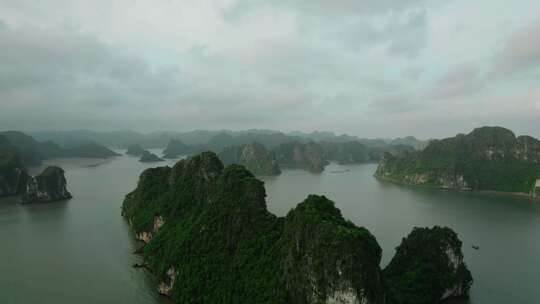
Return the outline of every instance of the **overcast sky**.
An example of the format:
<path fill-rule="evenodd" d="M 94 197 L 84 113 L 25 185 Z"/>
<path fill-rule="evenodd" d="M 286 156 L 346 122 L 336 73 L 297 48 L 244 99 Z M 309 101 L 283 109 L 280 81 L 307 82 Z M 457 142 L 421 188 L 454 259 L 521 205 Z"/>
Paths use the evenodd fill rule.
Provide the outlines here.
<path fill-rule="evenodd" d="M 269 128 L 283 130 L 326 130 L 366 137 L 388 137 L 415 135 L 422 138 L 448 136 L 483 125 L 499 125 L 509 127 L 517 133 L 540 137 L 540 1 L 536 0 L 274 0 L 270 1 L 252 0 L 92 0 L 0 0 L 0 129 L 40 130 L 89 128 L 99 130 L 130 129 L 141 131 L 169 130 Z"/>

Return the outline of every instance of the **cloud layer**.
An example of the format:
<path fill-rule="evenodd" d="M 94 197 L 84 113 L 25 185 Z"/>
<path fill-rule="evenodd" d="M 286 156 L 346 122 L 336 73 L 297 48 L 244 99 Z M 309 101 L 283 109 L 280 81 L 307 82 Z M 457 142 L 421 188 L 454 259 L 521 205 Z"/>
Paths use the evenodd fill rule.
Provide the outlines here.
<path fill-rule="evenodd" d="M 480 125 L 496 123 L 540 138 L 540 3 L 530 0 L 513 3 L 503 0 L 469 2 L 464 0 L 303 1 L 217 0 L 152 1 L 146 0 L 83 1 L 59 0 L 40 2 L 28 0 L 0 0 L 0 129 L 133 129 L 141 131 L 229 128 L 269 128 L 285 130 L 328 130 L 369 137 L 414 135 L 429 137 L 452 135 Z M 489 17 L 486 11 L 499 11 L 496 17 Z"/>

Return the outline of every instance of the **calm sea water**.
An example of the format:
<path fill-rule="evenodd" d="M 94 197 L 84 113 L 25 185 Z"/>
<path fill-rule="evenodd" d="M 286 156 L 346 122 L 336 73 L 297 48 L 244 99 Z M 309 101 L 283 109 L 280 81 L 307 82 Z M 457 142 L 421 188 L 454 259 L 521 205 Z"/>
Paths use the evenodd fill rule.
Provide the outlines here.
<path fill-rule="evenodd" d="M 62 166 L 67 171 L 68 187 L 74 197 L 71 201 L 36 205 L 19 205 L 8 199 L 0 200 L 0 303 L 161 303 L 165 301 L 156 295 L 154 279 L 144 271 L 131 266 L 139 259 L 133 253 L 136 244 L 125 222 L 120 215 L 120 208 L 124 195 L 133 189 L 142 170 L 156 164 L 141 164 L 135 158 L 119 157 L 109 161 L 93 160 L 58 160 L 51 162 Z M 516 303 L 531 304 L 540 297 L 540 203 L 518 198 L 483 194 L 450 192 L 402 187 L 378 181 L 372 177 L 376 165 L 339 166 L 332 163 L 324 173 L 318 175 L 299 170 L 289 170 L 275 178 L 265 178 L 268 209 L 279 215 L 284 215 L 310 193 L 323 194 L 335 201 L 345 217 L 370 230 L 376 237 L 383 250 L 383 265 L 387 264 L 400 240 L 416 226 L 446 225 L 454 229 L 463 241 L 465 257 L 475 279 L 471 303 L 478 304 Z M 480 246 L 480 250 L 472 250 L 472 244 Z M 345 169 L 349 172 L 331 173 Z M 173 164 L 173 160 L 161 164 Z"/>

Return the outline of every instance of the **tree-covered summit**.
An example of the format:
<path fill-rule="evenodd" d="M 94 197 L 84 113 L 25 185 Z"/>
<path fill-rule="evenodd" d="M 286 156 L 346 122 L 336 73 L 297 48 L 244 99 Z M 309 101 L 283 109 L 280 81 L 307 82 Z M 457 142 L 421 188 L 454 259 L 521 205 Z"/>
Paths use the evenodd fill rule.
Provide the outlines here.
<path fill-rule="evenodd" d="M 187 159 L 181 160 L 172 167 L 153 168 L 144 171 L 135 190 L 127 195 L 122 208 L 122 214 L 128 220 L 138 239 L 145 243 L 142 251 L 145 266 L 158 277 L 158 292 L 168 296 L 178 303 L 387 303 L 387 288 L 380 265 L 382 251 L 375 238 L 369 231 L 346 220 L 332 201 L 323 196 L 311 195 L 284 217 L 278 217 L 267 211 L 264 184 L 242 165 L 224 166 L 214 152 L 205 152 Z M 453 251 L 461 253 L 461 247 L 455 247 Z M 468 289 L 462 293 L 468 295 Z"/>
<path fill-rule="evenodd" d="M 510 192 L 530 193 L 536 180 L 540 178 L 540 141 L 530 136 L 522 136 L 516 137 L 512 131 L 499 127 L 482 127 L 474 130 L 468 134 L 459 134 L 455 137 L 433 141 L 422 151 L 397 155 L 386 154 L 379 166 L 375 175 L 380 178 L 407 184 L 466 190 L 488 190 Z"/>

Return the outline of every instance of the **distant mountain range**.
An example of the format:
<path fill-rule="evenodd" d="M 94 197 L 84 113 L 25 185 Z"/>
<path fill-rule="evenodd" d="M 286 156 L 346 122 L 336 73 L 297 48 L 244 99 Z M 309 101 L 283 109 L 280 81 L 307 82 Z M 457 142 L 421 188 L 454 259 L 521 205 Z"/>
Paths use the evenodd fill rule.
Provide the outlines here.
<path fill-rule="evenodd" d="M 38 141 L 31 136 L 19 131 L 6 131 L 0 133 L 0 154 L 9 154 L 16 155 L 19 160 L 26 166 L 38 165 L 44 160 L 55 158 L 66 157 L 99 158 L 106 158 L 119 155 L 117 153 L 98 143 L 90 141 L 80 141 L 79 144 L 67 147 L 63 147 L 52 141 Z"/>
<path fill-rule="evenodd" d="M 197 130 L 185 132 L 166 131 L 154 132 L 145 134 L 128 130 L 124 131 L 99 132 L 87 130 L 57 131 L 50 131 L 30 132 L 29 134 L 39 141 L 52 141 L 63 147 L 72 147 L 91 142 L 98 143 L 108 147 L 124 149 L 133 144 L 138 144 L 146 148 L 165 148 L 171 139 L 179 140 L 188 145 L 206 145 L 212 147 L 212 150 L 221 150 L 228 145 L 241 145 L 256 141 L 271 149 L 283 143 L 295 141 L 306 143 L 310 141 L 321 142 L 336 142 L 340 143 L 351 142 L 358 142 L 369 147 L 384 147 L 390 145 L 404 145 L 413 147 L 417 149 L 423 149 L 429 141 L 419 140 L 411 136 L 403 138 L 389 139 L 370 139 L 347 135 L 337 135 L 333 132 L 317 131 L 309 133 L 295 131 L 286 133 L 274 130 L 256 129 L 250 129 L 241 131 L 221 130 Z"/>

